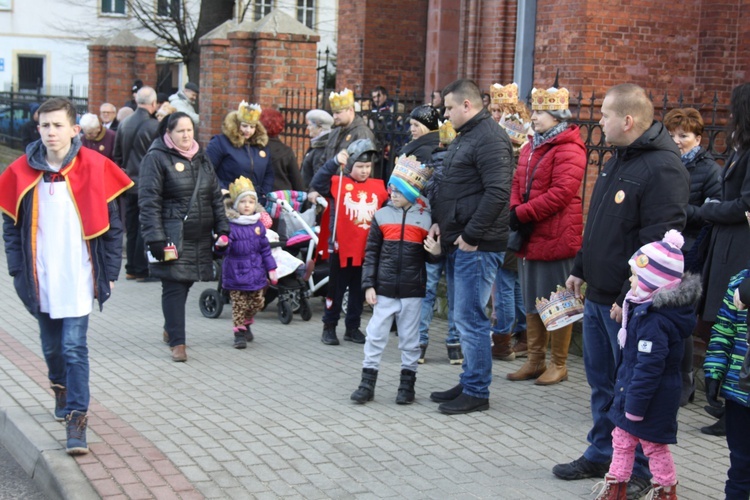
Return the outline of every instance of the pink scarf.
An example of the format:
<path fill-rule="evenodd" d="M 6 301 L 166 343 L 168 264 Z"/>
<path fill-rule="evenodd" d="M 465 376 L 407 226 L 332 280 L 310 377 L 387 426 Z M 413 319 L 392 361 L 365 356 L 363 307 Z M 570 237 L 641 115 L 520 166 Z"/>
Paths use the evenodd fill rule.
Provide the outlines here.
<path fill-rule="evenodd" d="M 629 303 L 638 304 L 642 304 L 651 301 L 655 293 L 661 290 L 668 290 L 676 287 L 683 281 L 680 279 L 659 288 L 647 294 L 640 287 L 635 294 L 632 290 L 629 290 L 623 302 L 622 319 L 622 325 L 618 332 L 617 340 L 621 349 L 623 349 L 625 345 L 627 337 L 627 327 L 629 308 Z"/>
<path fill-rule="evenodd" d="M 199 150 L 199 146 L 197 142 L 193 139 L 190 149 L 186 150 L 181 149 L 176 146 L 167 133 L 165 133 L 163 137 L 164 142 L 166 146 L 177 151 L 180 155 L 191 161 L 193 157 L 197 154 Z"/>

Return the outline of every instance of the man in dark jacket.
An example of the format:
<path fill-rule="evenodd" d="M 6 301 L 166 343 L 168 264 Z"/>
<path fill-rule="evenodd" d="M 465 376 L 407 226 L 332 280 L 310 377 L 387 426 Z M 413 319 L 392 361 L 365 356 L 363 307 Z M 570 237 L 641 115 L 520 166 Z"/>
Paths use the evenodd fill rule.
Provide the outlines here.
<path fill-rule="evenodd" d="M 20 299 L 39 324 L 41 344 L 48 370 L 48 377 L 55 396 L 54 418 L 67 421 L 66 453 L 77 456 L 88 452 L 86 437 L 87 413 L 90 400 L 89 385 L 89 362 L 86 333 L 94 299 L 98 300 L 100 307 L 109 298 L 113 284 L 119 274 L 122 255 L 122 231 L 115 198 L 132 185 L 132 181 L 109 159 L 80 145 L 75 106 L 65 98 L 52 98 L 43 103 L 39 109 L 41 140 L 31 144 L 26 153 L 8 167 L 0 177 L 0 209 L 3 213 L 3 233 L 8 270 Z"/>
<path fill-rule="evenodd" d="M 490 332 L 490 322 L 485 311 L 497 270 L 502 263 L 507 242 L 508 206 L 513 165 L 513 153 L 509 138 L 482 106 L 481 92 L 473 81 L 462 79 L 454 82 L 443 90 L 446 113 L 457 132 L 457 137 L 448 147 L 445 155 L 442 177 L 439 181 L 433 213 L 434 224 L 430 231 L 431 236 L 440 235 L 443 249 L 447 254 L 446 273 L 450 306 L 462 345 L 449 346 L 449 357 L 456 357 L 451 348 L 460 352 L 463 346 L 463 372 L 458 385 L 448 391 L 431 393 L 431 400 L 442 403 L 438 410 L 448 414 L 460 414 L 489 409 L 488 400 L 492 366 Z"/>
<path fill-rule="evenodd" d="M 134 114 L 120 124 L 116 133 L 114 151 L 113 155 L 115 163 L 125 170 L 136 186 L 126 194 L 125 222 L 127 239 L 126 250 L 126 279 L 135 279 L 139 281 L 147 281 L 148 275 L 148 264 L 145 254 L 145 249 L 140 230 L 137 184 L 141 160 L 145 155 L 157 134 L 159 122 L 153 115 L 157 109 L 156 98 L 156 93 L 152 87 L 144 86 L 138 90 L 136 96 L 137 108 Z"/>
<path fill-rule="evenodd" d="M 369 139 L 377 146 L 377 142 L 372 131 L 361 117 L 356 114 L 354 108 L 354 97 L 352 91 L 348 89 L 344 89 L 341 93 L 332 92 L 329 98 L 329 100 L 334 121 L 334 127 L 329 136 L 324 155 L 325 159 L 323 163 L 333 158 L 341 151 L 346 149 L 353 142 L 359 139 Z M 375 175 L 375 170 L 373 170 L 372 178 L 381 178 Z"/>
<path fill-rule="evenodd" d="M 686 222 L 686 208 L 689 196 L 689 175 L 681 163 L 679 151 L 664 125 L 653 120 L 653 105 L 643 89 L 635 84 L 620 84 L 608 90 L 602 105 L 600 123 L 608 143 L 616 147 L 615 153 L 604 167 L 594 187 L 582 244 L 566 286 L 579 297 L 581 293 L 581 284 L 587 283 L 583 330 L 584 362 L 588 382 L 592 389 L 591 402 L 593 426 L 588 435 L 589 446 L 582 457 L 570 463 L 556 465 L 552 471 L 560 479 L 571 480 L 604 476 L 608 469 L 612 454 L 612 436 L 613 424 L 608 417 L 605 408 L 614 395 L 615 353 L 618 348 L 617 335 L 622 319 L 622 304 L 630 285 L 628 260 L 642 245 L 661 240 L 669 229 L 683 230 Z M 628 489 L 628 498 L 638 498 L 650 489 L 650 475 L 644 454 L 639 452 Z"/>

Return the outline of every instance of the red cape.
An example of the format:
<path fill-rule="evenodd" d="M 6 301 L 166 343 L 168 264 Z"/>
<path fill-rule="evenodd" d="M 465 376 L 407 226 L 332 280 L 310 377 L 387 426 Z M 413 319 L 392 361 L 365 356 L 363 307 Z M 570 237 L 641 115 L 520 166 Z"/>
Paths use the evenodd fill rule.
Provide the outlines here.
<path fill-rule="evenodd" d="M 109 214 L 107 204 L 132 186 L 133 182 L 115 163 L 96 152 L 82 147 L 77 156 L 59 172 L 65 179 L 66 185 L 76 207 L 82 229 L 83 239 L 88 240 L 101 235 L 109 229 Z M 43 172 L 32 168 L 27 161 L 27 156 L 23 155 L 9 166 L 0 176 L 0 209 L 17 223 L 21 201 L 26 194 L 38 185 L 43 176 Z"/>

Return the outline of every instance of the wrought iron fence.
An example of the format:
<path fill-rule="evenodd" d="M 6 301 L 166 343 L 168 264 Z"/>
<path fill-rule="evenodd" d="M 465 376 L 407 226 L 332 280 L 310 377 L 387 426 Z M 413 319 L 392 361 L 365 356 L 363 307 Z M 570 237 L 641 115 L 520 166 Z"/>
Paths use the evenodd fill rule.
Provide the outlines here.
<path fill-rule="evenodd" d="M 52 97 L 67 97 L 75 106 L 80 116 L 88 111 L 88 98 L 76 94 L 75 89 L 72 85 L 69 89 L 69 95 L 48 95 L 37 92 L 15 91 L 12 86 L 9 91 L 0 92 L 0 144 L 16 149 L 22 149 L 22 142 L 20 134 L 21 127 L 31 119 L 30 106 L 34 102 L 40 104 Z"/>

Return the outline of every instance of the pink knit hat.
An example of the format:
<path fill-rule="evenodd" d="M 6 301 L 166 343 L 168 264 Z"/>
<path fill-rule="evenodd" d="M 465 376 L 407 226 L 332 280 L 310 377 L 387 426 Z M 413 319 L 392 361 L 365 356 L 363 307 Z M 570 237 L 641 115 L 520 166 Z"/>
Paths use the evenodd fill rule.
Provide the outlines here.
<path fill-rule="evenodd" d="M 684 239 L 680 232 L 675 230 L 669 230 L 661 241 L 655 242 L 642 246 L 631 258 L 628 262 L 638 277 L 638 282 L 636 294 L 639 298 L 647 298 L 663 287 L 671 288 L 678 285 L 681 281 L 684 269 L 684 261 L 681 249 L 684 243 Z"/>

